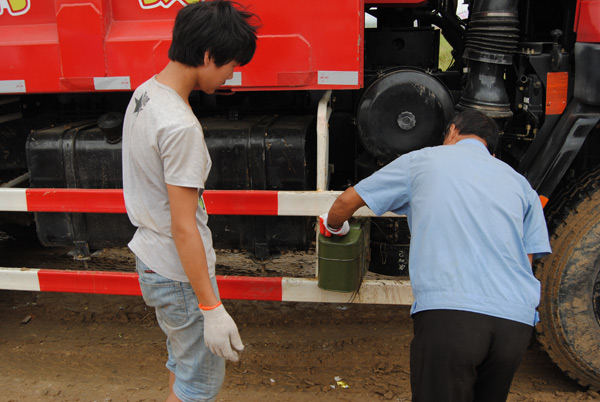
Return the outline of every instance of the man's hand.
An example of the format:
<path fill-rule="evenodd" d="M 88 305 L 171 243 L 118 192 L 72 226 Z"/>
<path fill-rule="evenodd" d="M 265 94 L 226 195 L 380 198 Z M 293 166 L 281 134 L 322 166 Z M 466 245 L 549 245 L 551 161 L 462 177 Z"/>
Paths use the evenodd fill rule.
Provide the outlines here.
<path fill-rule="evenodd" d="M 236 324 L 227 312 L 222 304 L 215 308 L 208 310 L 201 309 L 204 319 L 204 340 L 206 345 L 212 353 L 229 360 L 236 362 L 239 360 L 238 355 L 232 347 L 238 351 L 242 351 L 244 348 Z"/>
<path fill-rule="evenodd" d="M 329 226 L 327 222 L 328 215 L 327 213 L 319 216 L 319 225 L 320 233 L 327 237 L 331 237 L 333 233 L 333 235 L 341 236 L 345 236 L 349 231 L 349 224 L 346 220 L 339 229 L 334 229 Z"/>

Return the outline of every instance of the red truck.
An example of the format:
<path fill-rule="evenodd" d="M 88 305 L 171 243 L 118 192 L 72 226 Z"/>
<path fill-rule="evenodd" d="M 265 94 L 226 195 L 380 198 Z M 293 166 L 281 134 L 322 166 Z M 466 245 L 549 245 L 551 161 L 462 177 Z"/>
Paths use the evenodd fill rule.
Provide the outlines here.
<path fill-rule="evenodd" d="M 217 247 L 246 249 L 258 260 L 267 260 L 282 250 L 307 250 L 313 245 L 315 216 L 327 210 L 331 197 L 402 154 L 439 143 L 445 124 L 456 111 L 476 108 L 497 120 L 503 132 L 497 156 L 523 174 L 537 191 L 545 207 L 554 253 L 534 267 L 542 285 L 538 338 L 556 364 L 582 385 L 600 389 L 600 36 L 600 0 L 472 0 L 463 5 L 459 0 L 305 0 L 301 1 L 245 0 L 241 3 L 262 18 L 256 54 L 251 63 L 238 69 L 216 97 L 194 92 L 190 103 L 202 124 L 214 164 L 206 191 L 220 197 L 213 207 L 227 205 L 209 221 Z M 72 246 L 77 256 L 87 258 L 95 249 L 124 246 L 134 232 L 121 206 L 95 209 L 73 207 L 73 197 L 82 189 L 98 190 L 84 197 L 84 203 L 94 202 L 105 194 L 118 205 L 121 185 L 120 142 L 122 115 L 134 89 L 165 66 L 174 16 L 189 0 L 0 0 L 0 212 L 0 230 L 15 236 L 23 227 L 34 226 L 44 246 Z M 409 232 L 404 217 L 372 217 L 369 246 L 371 271 L 401 278 L 406 276 Z M 38 199 L 69 189 L 49 207 Z"/>

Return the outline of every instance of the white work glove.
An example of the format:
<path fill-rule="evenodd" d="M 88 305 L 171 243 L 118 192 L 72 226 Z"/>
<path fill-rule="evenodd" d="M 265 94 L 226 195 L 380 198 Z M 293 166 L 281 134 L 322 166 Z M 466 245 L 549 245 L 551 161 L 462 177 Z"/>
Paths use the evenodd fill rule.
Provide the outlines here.
<path fill-rule="evenodd" d="M 319 228 L 321 234 L 327 237 L 331 237 L 331 235 L 344 236 L 349 233 L 349 225 L 348 221 L 344 221 L 342 227 L 338 229 L 334 229 L 328 226 L 327 221 L 328 215 L 327 213 L 319 216 Z"/>
<path fill-rule="evenodd" d="M 212 310 L 206 310 L 200 309 L 204 317 L 204 340 L 206 345 L 212 353 L 219 356 L 234 362 L 238 361 L 238 354 L 232 349 L 232 345 L 237 351 L 242 351 L 244 347 L 239 334 L 237 326 L 222 304 Z"/>

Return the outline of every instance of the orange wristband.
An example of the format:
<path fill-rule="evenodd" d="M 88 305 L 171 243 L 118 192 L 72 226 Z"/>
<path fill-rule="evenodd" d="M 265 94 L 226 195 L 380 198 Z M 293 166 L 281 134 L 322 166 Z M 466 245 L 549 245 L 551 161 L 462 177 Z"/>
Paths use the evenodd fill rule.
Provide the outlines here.
<path fill-rule="evenodd" d="M 218 307 L 222 304 L 220 300 L 216 305 L 210 307 L 204 306 L 201 304 L 198 305 L 201 310 L 207 311 L 212 310 Z"/>

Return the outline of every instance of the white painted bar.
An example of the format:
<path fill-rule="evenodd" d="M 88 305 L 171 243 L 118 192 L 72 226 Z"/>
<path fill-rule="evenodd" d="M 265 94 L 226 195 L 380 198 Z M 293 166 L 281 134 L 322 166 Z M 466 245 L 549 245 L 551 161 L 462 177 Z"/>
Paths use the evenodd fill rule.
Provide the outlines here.
<path fill-rule="evenodd" d="M 27 207 L 26 190 L 25 188 L 2 188 L 0 191 L 0 211 L 19 211 L 23 212 L 28 211 Z"/>
<path fill-rule="evenodd" d="M 278 193 L 278 216 L 318 216 L 328 212 L 331 206 L 336 199 L 343 192 L 339 191 L 282 191 Z M 353 216 L 358 217 L 373 217 L 377 216 L 366 206 L 357 210 Z M 384 217 L 399 217 L 399 215 L 389 212 L 382 215 Z"/>
<path fill-rule="evenodd" d="M 342 192 L 338 191 L 315 191 L 297 192 L 287 191 L 278 193 L 278 215 L 283 216 L 318 216 L 327 212 L 335 200 Z"/>
<path fill-rule="evenodd" d="M 40 291 L 40 287 L 38 275 L 39 269 L 19 268 L 0 268 L 0 289 L 30 291 Z"/>
<path fill-rule="evenodd" d="M 328 189 L 329 167 L 329 162 L 328 158 L 329 154 L 329 120 L 332 113 L 331 100 L 332 90 L 327 90 L 319 102 L 317 112 L 317 191 L 324 191 Z"/>
<path fill-rule="evenodd" d="M 414 298 L 409 280 L 364 280 L 359 291 L 352 301 L 353 293 L 328 291 L 320 289 L 316 278 L 282 278 L 282 301 L 305 302 L 348 303 L 376 304 L 412 305 Z"/>

